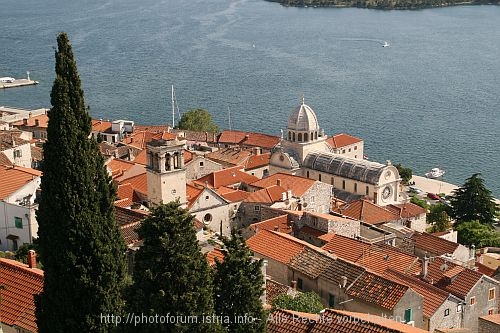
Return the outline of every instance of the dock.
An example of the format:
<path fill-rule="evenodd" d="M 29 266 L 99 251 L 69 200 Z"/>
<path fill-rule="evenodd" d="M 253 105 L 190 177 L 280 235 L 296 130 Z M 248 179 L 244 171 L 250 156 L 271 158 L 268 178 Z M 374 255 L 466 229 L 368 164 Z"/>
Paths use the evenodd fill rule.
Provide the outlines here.
<path fill-rule="evenodd" d="M 40 82 L 34 80 L 26 79 L 16 79 L 12 82 L 0 82 L 0 89 L 4 89 L 18 87 L 34 85 L 36 85 Z"/>

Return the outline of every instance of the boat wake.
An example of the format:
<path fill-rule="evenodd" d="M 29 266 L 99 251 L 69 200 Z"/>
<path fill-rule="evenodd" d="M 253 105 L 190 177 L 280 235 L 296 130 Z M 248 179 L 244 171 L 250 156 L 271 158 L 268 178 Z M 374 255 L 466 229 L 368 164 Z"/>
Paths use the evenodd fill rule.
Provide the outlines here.
<path fill-rule="evenodd" d="M 379 39 L 363 38 L 340 38 L 338 39 L 342 41 L 353 42 L 370 42 L 380 44 L 384 47 L 386 47 L 390 45 L 388 42 L 389 41 Z"/>

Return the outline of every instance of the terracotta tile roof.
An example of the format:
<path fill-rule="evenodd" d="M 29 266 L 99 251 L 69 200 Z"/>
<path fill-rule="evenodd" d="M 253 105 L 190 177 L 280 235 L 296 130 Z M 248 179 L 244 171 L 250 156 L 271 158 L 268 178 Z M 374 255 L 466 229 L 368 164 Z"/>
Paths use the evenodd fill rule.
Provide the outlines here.
<path fill-rule="evenodd" d="M 136 163 L 144 165 L 148 164 L 147 163 L 147 151 L 148 150 L 144 149 L 137 155 L 136 155 L 133 161 L 135 163 Z"/>
<path fill-rule="evenodd" d="M 201 188 L 188 184 L 186 184 L 186 198 L 188 203 L 188 207 L 190 207 L 194 204 L 197 199 L 201 194 L 203 192 L 203 188 Z"/>
<path fill-rule="evenodd" d="M 334 283 L 339 284 L 343 277 L 347 277 L 346 283 L 346 287 L 348 287 L 358 278 L 366 271 L 366 269 L 354 263 L 344 260 L 338 257 L 333 264 L 329 268 L 325 270 L 321 273 L 321 277 Z"/>
<path fill-rule="evenodd" d="M 245 202 L 260 203 L 272 203 L 282 201 L 282 193 L 286 192 L 286 188 L 285 190 L 282 186 L 273 185 L 251 193 L 245 200 Z"/>
<path fill-rule="evenodd" d="M 157 140 L 161 139 L 166 140 L 171 140 L 176 138 L 176 135 L 169 133 L 165 131 L 164 132 L 144 131 L 135 131 L 131 135 L 125 138 L 121 142 L 124 144 L 128 145 L 142 149 L 146 149 L 146 145 L 153 140 Z"/>
<path fill-rule="evenodd" d="M 297 197 L 301 197 L 303 195 L 315 184 L 315 180 L 297 176 L 281 173 L 277 173 L 265 178 L 251 183 L 252 186 L 263 188 L 269 187 L 273 185 L 279 185 L 283 188 L 287 190 L 291 190 L 293 195 Z"/>
<path fill-rule="evenodd" d="M 189 141 L 196 142 L 206 142 L 213 143 L 217 142 L 217 139 L 218 133 L 210 132 L 202 132 L 186 130 L 176 129 L 171 129 L 171 133 L 174 133 L 184 138 Z"/>
<path fill-rule="evenodd" d="M 147 195 L 148 194 L 147 187 L 147 175 L 145 172 L 125 179 L 120 180 L 120 184 L 125 184 L 129 183 L 133 187 L 134 191 L 137 191 L 143 194 L 143 195 Z"/>
<path fill-rule="evenodd" d="M 281 137 L 258 133 L 238 131 L 228 131 L 226 130 L 221 133 L 218 139 L 218 143 L 236 144 L 240 144 L 248 146 L 257 147 L 261 147 L 267 149 L 271 149 L 279 143 Z"/>
<path fill-rule="evenodd" d="M 269 165 L 271 153 L 263 153 L 265 154 L 254 155 L 250 156 L 247 161 L 245 166 L 245 170 L 250 170 L 262 167 Z"/>
<path fill-rule="evenodd" d="M 133 203 L 133 201 L 131 199 L 127 198 L 123 199 L 121 199 L 115 200 L 114 204 L 116 207 L 127 208 L 131 207 Z"/>
<path fill-rule="evenodd" d="M 354 144 L 363 141 L 362 139 L 352 136 L 347 134 L 341 133 L 328 138 L 326 142 L 332 147 L 335 148 L 339 148 Z"/>
<path fill-rule="evenodd" d="M 399 219 L 399 216 L 390 211 L 375 204 L 370 201 L 366 200 L 359 200 L 350 203 L 339 208 L 335 210 L 337 212 L 354 219 L 370 224 L 375 225 L 397 220 Z"/>
<path fill-rule="evenodd" d="M 141 222 L 135 222 L 133 223 L 132 223 L 120 226 L 119 228 L 125 243 L 127 246 L 131 246 L 136 244 L 140 242 L 139 236 L 138 236 L 137 232 L 137 228 L 140 226 Z"/>
<path fill-rule="evenodd" d="M 128 209 L 127 208 L 115 207 L 115 219 L 116 223 L 120 226 L 122 226 L 141 221 L 142 220 L 149 215 L 148 214 L 148 213 L 136 210 Z"/>
<path fill-rule="evenodd" d="M 221 262 L 224 260 L 225 256 L 225 252 L 222 250 L 218 248 L 215 248 L 213 249 L 207 253 L 206 257 L 208 262 L 211 267 L 215 267 L 216 265 L 216 261 L 217 259 L 220 263 Z"/>
<path fill-rule="evenodd" d="M 117 198 L 118 200 L 114 202 L 116 206 L 119 199 L 121 201 L 118 205 L 122 207 L 128 207 L 123 205 L 127 203 L 131 203 L 128 205 L 129 207 L 132 203 L 141 201 L 139 196 L 138 196 L 134 190 L 134 188 L 131 183 L 124 183 L 117 186 Z M 123 200 L 127 200 L 126 201 L 122 201 Z"/>
<path fill-rule="evenodd" d="M 256 253 L 270 258 L 280 262 L 286 264 L 296 255 L 302 251 L 306 247 L 311 245 L 307 243 L 299 240 L 286 234 L 267 230 L 262 230 L 247 240 L 247 244 L 252 251 Z"/>
<path fill-rule="evenodd" d="M 488 321 L 497 325 L 500 325 L 500 313 L 498 314 L 488 315 L 480 317 L 478 317 L 484 320 Z"/>
<path fill-rule="evenodd" d="M 420 273 L 421 265 L 417 257 L 403 252 L 389 245 L 380 245 L 370 244 L 351 238 L 339 235 L 335 235 L 329 242 L 321 248 L 332 252 L 339 257 L 365 267 L 382 275 L 389 267 L 400 272 Z"/>
<path fill-rule="evenodd" d="M 226 167 L 241 166 L 246 166 L 247 162 L 252 154 L 251 150 L 247 150 L 239 148 L 224 148 L 207 154 L 206 153 L 205 157 L 211 160 L 221 164 Z"/>
<path fill-rule="evenodd" d="M 290 234 L 294 231 L 292 227 L 288 220 L 288 215 L 282 215 L 277 217 L 276 217 L 256 223 L 250 225 L 250 229 L 256 232 L 263 230 L 275 231 Z"/>
<path fill-rule="evenodd" d="M 105 156 L 114 156 L 115 152 L 117 153 L 118 149 L 114 146 L 104 141 L 100 143 L 99 144 L 99 149 L 101 153 Z"/>
<path fill-rule="evenodd" d="M 392 310 L 410 288 L 407 286 L 390 280 L 371 272 L 365 272 L 347 289 L 346 294 L 352 297 L 355 297 L 364 301 L 375 304 L 386 309 Z"/>
<path fill-rule="evenodd" d="M 316 238 L 320 238 L 321 237 L 328 233 L 317 229 L 313 228 L 309 226 L 303 226 L 300 230 L 299 229 L 300 233 L 304 233 L 312 236 Z"/>
<path fill-rule="evenodd" d="M 476 261 L 475 264 L 476 268 L 477 266 L 478 272 L 479 272 L 487 276 L 492 277 L 495 275 L 496 271 L 495 269 L 492 269 L 487 266 L 483 265 L 483 264 Z"/>
<path fill-rule="evenodd" d="M 299 253 L 292 258 L 288 264 L 288 266 L 294 270 L 298 271 L 312 279 L 316 279 L 321 273 L 330 268 L 334 264 L 336 259 L 333 255 L 315 250 L 306 247 Z"/>
<path fill-rule="evenodd" d="M 220 195 L 229 202 L 240 202 L 245 200 L 251 193 L 244 191 L 231 189 L 231 191 L 223 191 L 223 193 L 219 192 L 220 189 L 225 187 L 222 187 L 217 190 L 217 193 Z"/>
<path fill-rule="evenodd" d="M 39 124 L 37 127 L 40 128 L 47 128 L 48 126 L 48 115 L 46 114 L 41 114 L 39 115 L 30 117 L 26 119 L 27 124 L 24 124 L 24 120 L 19 121 L 12 124 L 13 126 L 22 127 L 20 126 L 27 127 L 35 127 L 36 121 L 37 119 Z"/>
<path fill-rule="evenodd" d="M 402 218 L 409 218 L 416 217 L 420 215 L 425 214 L 427 213 L 426 209 L 423 208 L 417 205 L 410 202 L 406 203 L 400 204 L 392 204 L 384 207 L 387 209 L 391 211 L 396 214 Z"/>
<path fill-rule="evenodd" d="M 31 148 L 31 154 L 32 160 L 37 161 L 42 161 L 43 159 L 43 149 L 39 147 L 37 147 L 32 145 L 30 148 Z"/>
<path fill-rule="evenodd" d="M 98 132 L 103 133 L 111 130 L 112 126 L 112 124 L 110 121 L 94 120 L 93 118 L 92 123 L 92 132 Z"/>
<path fill-rule="evenodd" d="M 0 291 L 2 297 L 1 310 L 1 316 L 2 322 L 10 326 L 15 325 L 32 332 L 37 332 L 37 327 L 34 314 L 35 310 L 34 300 L 34 296 L 40 293 L 43 288 L 43 271 L 36 268 L 30 268 L 26 265 L 16 261 L 7 259 L 0 258 L 0 285 L 6 288 Z"/>
<path fill-rule="evenodd" d="M 4 166 L 0 165 L 0 201 L 6 198 L 30 182 L 35 178 L 41 176 L 41 172 L 37 170 L 33 169 L 16 166 Z"/>
<path fill-rule="evenodd" d="M 414 244 L 416 248 L 423 250 L 435 255 L 453 254 L 460 244 L 426 233 L 419 233 L 415 232 L 411 237 L 414 241 Z"/>
<path fill-rule="evenodd" d="M 30 142 L 21 138 L 22 131 L 16 130 L 10 130 L 6 131 L 4 130 L 0 130 L 0 151 L 2 151 L 13 148 L 15 146 L 23 145 L 25 144 L 29 144 Z"/>
<path fill-rule="evenodd" d="M 218 188 L 222 186 L 230 186 L 238 184 L 243 183 L 249 184 L 254 182 L 259 179 L 240 170 L 240 167 L 234 167 L 230 168 L 224 169 L 211 173 L 193 182 L 203 185 L 207 184 L 209 186 L 214 188 Z"/>
<path fill-rule="evenodd" d="M 121 175 L 135 165 L 135 164 L 136 163 L 117 158 L 113 159 L 111 159 L 106 165 L 109 170 L 110 170 L 113 177 L 113 178 L 117 176 Z"/>
<path fill-rule="evenodd" d="M 267 322 L 267 332 L 270 333 L 425 333 L 427 331 L 385 318 L 370 314 L 328 309 L 319 314 L 304 313 L 281 309 L 269 314 L 272 316 Z"/>
<path fill-rule="evenodd" d="M 454 264 L 445 260 L 440 257 L 435 257 L 429 264 L 428 273 L 426 281 L 462 299 L 465 299 L 469 293 L 482 278 L 483 274 Z"/>
<path fill-rule="evenodd" d="M 3 152 L 0 152 L 0 165 L 6 166 L 10 166 L 13 165 L 11 161 L 8 158 Z"/>
<path fill-rule="evenodd" d="M 266 302 L 267 304 L 271 304 L 273 300 L 277 297 L 282 294 L 287 294 L 290 289 L 290 287 L 275 281 L 269 278 L 266 281 Z"/>
<path fill-rule="evenodd" d="M 429 318 L 433 316 L 438 309 L 449 297 L 449 293 L 442 290 L 421 280 L 417 277 L 401 273 L 394 270 L 389 269 L 386 273 L 386 277 L 400 283 L 408 286 L 423 297 L 423 313 L 425 317 Z"/>

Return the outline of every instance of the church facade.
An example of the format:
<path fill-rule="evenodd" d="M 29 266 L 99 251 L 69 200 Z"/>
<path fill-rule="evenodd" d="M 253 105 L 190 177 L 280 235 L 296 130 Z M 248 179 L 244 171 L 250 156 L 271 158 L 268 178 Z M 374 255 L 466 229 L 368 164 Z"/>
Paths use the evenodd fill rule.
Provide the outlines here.
<path fill-rule="evenodd" d="M 282 140 L 273 150 L 270 160 L 270 174 L 282 172 L 314 179 L 331 185 L 337 190 L 366 198 L 381 206 L 398 203 L 400 178 L 398 170 L 388 161 L 384 164 L 365 160 L 341 154 L 327 143 L 327 137 L 319 125 L 318 119 L 313 109 L 304 103 L 303 98 L 301 104 L 293 109 L 288 119 L 286 132 L 282 136 Z"/>

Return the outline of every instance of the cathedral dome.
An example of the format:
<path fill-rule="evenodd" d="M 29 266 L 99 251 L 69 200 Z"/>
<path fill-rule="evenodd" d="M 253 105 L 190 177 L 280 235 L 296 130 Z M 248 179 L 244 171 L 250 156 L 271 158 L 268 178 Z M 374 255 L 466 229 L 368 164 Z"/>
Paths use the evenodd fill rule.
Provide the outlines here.
<path fill-rule="evenodd" d="M 294 131 L 305 131 L 303 132 L 319 131 L 319 126 L 317 118 L 315 112 L 308 105 L 304 104 L 303 98 L 301 104 L 293 110 L 288 119 L 288 124 L 287 129 Z"/>

